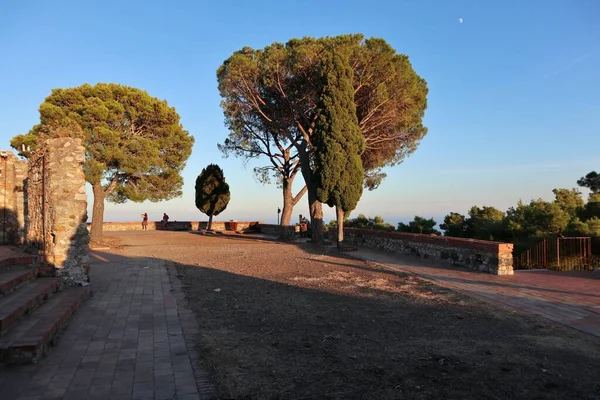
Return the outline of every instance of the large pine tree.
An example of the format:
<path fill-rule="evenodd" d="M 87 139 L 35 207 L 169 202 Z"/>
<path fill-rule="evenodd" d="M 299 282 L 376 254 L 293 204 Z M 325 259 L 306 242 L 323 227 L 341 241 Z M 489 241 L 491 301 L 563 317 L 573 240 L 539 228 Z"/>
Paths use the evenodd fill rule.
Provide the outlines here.
<path fill-rule="evenodd" d="M 344 213 L 354 210 L 362 194 L 363 187 L 364 173 L 361 157 L 365 145 L 363 136 L 359 127 L 354 100 L 354 90 L 352 84 L 352 71 L 349 61 L 349 53 L 342 48 L 338 49 L 332 47 L 324 58 L 322 66 L 322 93 L 319 103 L 319 116 L 315 125 L 314 142 L 314 164 L 317 198 L 331 207 L 336 207 L 336 214 L 338 230 L 338 249 L 343 247 L 343 229 Z"/>
<path fill-rule="evenodd" d="M 136 88 L 110 83 L 99 83 L 93 86 L 87 84 L 77 87 L 65 89 L 54 89 L 39 107 L 40 124 L 34 126 L 28 134 L 15 136 L 10 145 L 19 150 L 22 145 L 29 145 L 34 150 L 42 143 L 44 138 L 66 136 L 82 138 L 86 151 L 84 170 L 86 179 L 93 187 L 93 212 L 91 228 L 91 241 L 101 242 L 105 199 L 116 203 L 169 200 L 181 195 L 183 182 L 181 172 L 191 153 L 194 138 L 182 127 L 178 113 L 164 101 L 150 96 L 147 92 Z"/>

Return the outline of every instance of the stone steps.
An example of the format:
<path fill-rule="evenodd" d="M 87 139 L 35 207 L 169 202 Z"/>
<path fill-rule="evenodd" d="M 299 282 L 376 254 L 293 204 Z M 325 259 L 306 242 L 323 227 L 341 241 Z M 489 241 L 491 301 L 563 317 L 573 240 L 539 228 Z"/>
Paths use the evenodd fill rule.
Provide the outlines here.
<path fill-rule="evenodd" d="M 38 277 L 39 269 L 36 267 L 28 267 L 24 268 L 23 267 L 5 272 L 0 272 L 0 297 L 5 295 L 13 290 L 20 285 L 30 281 Z"/>
<path fill-rule="evenodd" d="M 40 261 L 41 257 L 32 255 L 21 255 L 13 257 L 7 258 L 0 260 L 0 270 L 4 270 L 11 267 L 15 265 L 30 265 L 33 263 Z"/>
<path fill-rule="evenodd" d="M 57 338 L 64 329 L 77 309 L 87 298 L 90 292 L 89 287 L 68 287 L 53 296 L 41 307 L 25 318 L 6 335 L 0 338 L 0 362 L 15 364 L 37 362 L 46 352 L 48 348 Z"/>
<path fill-rule="evenodd" d="M 0 335 L 3 334 L 24 315 L 31 312 L 41 305 L 50 295 L 60 290 L 62 283 L 62 278 L 38 278 L 32 282 L 22 286 L 17 290 L 7 295 L 0 299 Z"/>

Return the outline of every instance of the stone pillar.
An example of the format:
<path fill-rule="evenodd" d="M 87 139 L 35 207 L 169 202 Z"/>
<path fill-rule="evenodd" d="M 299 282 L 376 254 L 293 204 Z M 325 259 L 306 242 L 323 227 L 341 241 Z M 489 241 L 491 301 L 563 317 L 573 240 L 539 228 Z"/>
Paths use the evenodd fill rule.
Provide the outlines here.
<path fill-rule="evenodd" d="M 46 139 L 40 150 L 30 154 L 27 184 L 27 240 L 30 245 L 38 248 L 46 261 L 54 266 L 56 275 L 64 277 L 67 284 L 84 284 L 88 282 L 89 260 L 88 252 L 89 234 L 87 230 L 87 201 L 83 163 L 85 159 L 85 151 L 80 139 L 64 138 Z"/>
<path fill-rule="evenodd" d="M 80 139 L 64 138 L 46 140 L 44 150 L 48 195 L 48 209 L 46 215 L 50 224 L 48 233 L 51 240 L 51 258 L 59 276 L 64 276 L 68 283 L 80 284 L 89 281 L 88 271 L 89 267 L 88 249 L 89 235 L 87 228 L 87 201 L 83 163 L 85 159 L 85 151 Z"/>

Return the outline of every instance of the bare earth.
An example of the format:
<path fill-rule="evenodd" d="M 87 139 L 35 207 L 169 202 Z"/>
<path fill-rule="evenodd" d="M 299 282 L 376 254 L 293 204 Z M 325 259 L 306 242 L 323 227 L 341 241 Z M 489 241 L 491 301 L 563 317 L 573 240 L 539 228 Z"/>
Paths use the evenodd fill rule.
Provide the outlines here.
<path fill-rule="evenodd" d="M 500 309 L 410 276 L 360 261 L 308 244 L 288 244 L 238 237 L 206 236 L 184 232 L 150 232 L 111 233 L 112 240 L 119 239 L 124 246 L 117 251 L 127 257 L 154 257 L 176 261 L 191 308 L 195 311 L 199 327 L 198 348 L 205 367 L 213 372 L 222 398 L 273 399 L 347 399 L 352 398 L 403 399 L 600 399 L 600 345 L 598 338 L 533 317 Z"/>

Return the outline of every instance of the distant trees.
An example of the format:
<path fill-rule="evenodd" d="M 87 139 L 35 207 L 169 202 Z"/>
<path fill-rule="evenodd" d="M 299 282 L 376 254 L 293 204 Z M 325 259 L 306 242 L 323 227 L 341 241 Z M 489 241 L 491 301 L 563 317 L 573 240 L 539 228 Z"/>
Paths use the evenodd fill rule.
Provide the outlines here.
<path fill-rule="evenodd" d="M 532 237 L 541 237 L 562 234 L 566 229 L 570 219 L 568 214 L 555 202 L 548 202 L 541 199 L 536 199 L 527 204 L 519 201 L 516 207 L 511 207 L 507 213 L 507 222 L 508 228 L 512 235 L 514 241 L 522 240 Z"/>
<path fill-rule="evenodd" d="M 583 200 L 581 192 L 575 188 L 571 189 L 553 189 L 552 193 L 555 195 L 555 201 L 556 205 L 560 207 L 567 214 L 572 217 L 577 216 L 585 206 L 585 201 Z"/>
<path fill-rule="evenodd" d="M 365 150 L 361 155 L 365 187 L 375 189 L 384 177 L 381 168 L 397 164 L 414 151 L 427 131 L 421 122 L 426 108 L 427 85 L 425 81 L 415 73 L 407 56 L 398 53 L 381 38 L 365 39 L 359 34 L 332 37 L 292 39 L 285 44 L 275 43 L 262 49 L 256 50 L 246 47 L 236 52 L 224 62 L 217 72 L 222 105 L 230 134 L 222 149 L 243 157 L 266 156 L 269 160 L 269 166 L 282 179 L 284 192 L 284 211 L 298 198 L 291 195 L 291 182 L 299 168 L 306 184 L 313 231 L 313 241 L 322 241 L 322 203 L 318 200 L 315 173 L 315 129 L 319 116 L 319 102 L 324 92 L 322 68 L 331 48 L 348 53 L 347 65 L 352 71 L 353 98 L 358 125 L 365 142 Z"/>
<path fill-rule="evenodd" d="M 472 207 L 467 217 L 453 212 L 447 215 L 440 227 L 446 236 L 460 237 L 517 242 L 530 240 L 536 238 L 558 235 L 577 236 L 600 236 L 600 194 L 592 192 L 586 203 L 582 197 L 581 192 L 575 188 L 571 189 L 558 188 L 553 190 L 555 197 L 554 201 L 547 201 L 540 199 L 535 199 L 527 203 L 520 201 L 505 213 L 492 207 Z"/>
<path fill-rule="evenodd" d="M 440 227 L 446 236 L 461 237 L 465 237 L 468 235 L 467 222 L 466 217 L 459 213 L 452 212 L 444 217 L 444 222 L 440 226 Z"/>
<path fill-rule="evenodd" d="M 195 204 L 198 209 L 209 217 L 208 230 L 212 230 L 212 221 L 213 217 L 218 215 L 225 210 L 230 200 L 230 193 L 229 186 L 226 182 L 222 169 L 217 164 L 211 164 L 204 168 L 196 180 L 195 187 Z"/>
<path fill-rule="evenodd" d="M 468 213 L 468 217 L 466 221 L 466 237 L 474 238 L 484 240 L 501 240 L 504 238 L 505 234 L 503 227 L 503 221 L 505 216 L 504 212 L 493 207 L 489 206 L 477 207 L 479 206 L 473 206 Z"/>
<path fill-rule="evenodd" d="M 438 223 L 432 218 L 428 219 L 419 216 L 415 216 L 414 219 L 407 224 L 400 222 L 398 225 L 397 231 L 402 232 L 424 234 L 436 234 L 438 235 L 442 233 L 434 228 Z"/>
<path fill-rule="evenodd" d="M 394 231 L 395 227 L 391 224 L 385 222 L 381 216 L 376 216 L 372 218 L 367 217 L 363 214 L 359 214 L 356 218 L 351 219 L 347 219 L 343 224 L 347 227 L 363 229 L 374 229 L 379 230 Z M 329 225 L 333 227 L 337 227 L 337 223 L 332 223 L 336 221 L 332 221 Z"/>
<path fill-rule="evenodd" d="M 505 212 L 490 206 L 472 206 L 466 216 L 452 211 L 444 217 L 443 223 L 439 226 L 445 236 L 512 242 L 523 247 L 528 246 L 540 238 L 559 235 L 570 236 L 590 236 L 600 238 L 600 193 L 591 192 L 586 203 L 578 189 L 557 188 L 552 191 L 555 197 L 554 201 L 546 201 L 542 199 L 534 199 L 527 203 L 520 201 Z M 413 220 L 407 223 L 400 222 L 396 230 L 402 232 L 429 234 L 440 234 L 435 228 L 437 223 L 434 219 L 415 216 Z M 365 229 L 379 229 L 393 231 L 394 227 L 390 223 L 385 223 L 382 217 L 368 218 L 362 214 L 355 218 L 347 220 L 344 226 Z M 329 226 L 338 226 L 332 222 Z M 593 175 L 586 175 L 594 179 Z"/>
<path fill-rule="evenodd" d="M 91 184 L 93 192 L 93 209 L 91 229 L 91 241 L 101 242 L 105 199 L 115 203 L 168 200 L 180 196 L 183 183 L 181 172 L 191 153 L 194 138 L 182 127 L 178 113 L 164 101 L 150 96 L 147 92 L 136 88 L 115 84 L 100 83 L 93 86 L 87 84 L 77 87 L 65 89 L 54 89 L 39 107 L 40 123 L 32 128 L 28 134 L 15 136 L 10 145 L 20 151 L 21 145 L 28 145 L 35 150 L 44 138 L 65 136 L 82 138 L 86 151 L 84 169 L 86 180 Z"/>
<path fill-rule="evenodd" d="M 592 171 L 577 181 L 577 185 L 590 189 L 592 193 L 600 193 L 600 174 L 594 171 Z"/>

